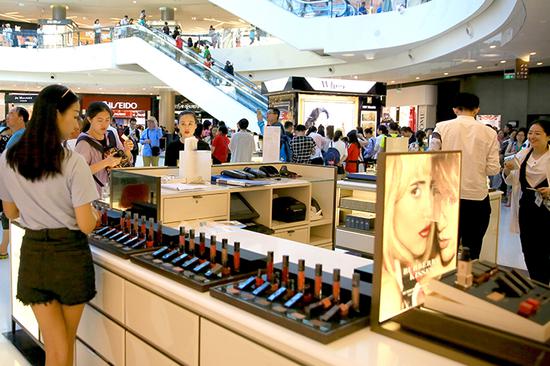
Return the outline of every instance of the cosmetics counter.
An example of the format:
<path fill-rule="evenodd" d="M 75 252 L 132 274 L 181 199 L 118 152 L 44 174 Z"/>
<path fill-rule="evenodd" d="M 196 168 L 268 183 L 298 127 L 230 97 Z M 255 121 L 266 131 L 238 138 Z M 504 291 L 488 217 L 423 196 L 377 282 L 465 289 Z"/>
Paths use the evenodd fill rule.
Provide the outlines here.
<path fill-rule="evenodd" d="M 375 230 L 377 185 L 373 175 L 370 180 L 346 179 L 337 181 L 335 223 L 335 247 L 357 253 L 373 259 L 375 242 Z M 490 222 L 484 238 L 480 258 L 488 262 L 497 263 L 500 211 L 502 191 L 490 191 L 489 195 L 491 210 Z"/>
<path fill-rule="evenodd" d="M 254 314 L 245 309 L 223 301 L 206 292 L 201 292 L 145 268 L 129 260 L 92 246 L 95 269 L 97 295 L 85 308 L 77 334 L 76 365 L 317 365 L 334 365 L 421 364 L 455 365 L 455 362 L 372 332 L 366 325 L 327 344 L 302 334 L 284 324 Z M 303 258 L 308 269 L 322 262 L 324 274 L 329 274 L 329 282 L 335 269 L 340 269 L 342 285 L 342 300 L 347 301 L 350 295 L 344 290 L 356 269 L 370 264 L 370 260 L 331 251 L 241 229 L 219 225 L 209 227 L 205 233 L 207 237 L 214 235 L 221 239 L 227 238 L 230 244 L 241 242 L 241 251 L 250 251 L 263 257 L 272 250 L 275 269 L 284 261 L 283 255 L 289 255 L 291 266 Z M 38 330 L 34 317 L 30 311 L 24 313 L 14 312 L 14 317 L 27 331 Z M 12 260 L 17 261 L 23 230 L 13 223 L 12 228 Z M 288 309 L 288 315 L 292 316 L 294 310 Z M 12 273 L 15 284 L 17 276 Z M 34 332 L 37 341 L 41 338 Z"/>

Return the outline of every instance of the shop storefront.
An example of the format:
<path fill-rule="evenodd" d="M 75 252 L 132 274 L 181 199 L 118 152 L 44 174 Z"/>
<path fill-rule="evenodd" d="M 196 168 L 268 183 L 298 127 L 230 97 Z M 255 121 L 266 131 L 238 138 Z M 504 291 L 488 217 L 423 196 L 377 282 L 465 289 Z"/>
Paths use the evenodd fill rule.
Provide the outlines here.
<path fill-rule="evenodd" d="M 114 95 L 113 95 L 82 95 L 82 109 L 85 111 L 92 102 L 100 101 L 104 102 L 112 109 L 114 118 L 119 126 L 123 126 L 128 124 L 131 118 L 136 118 L 138 125 L 145 125 L 146 119 L 151 115 L 152 105 L 152 98 L 149 96 Z"/>
<path fill-rule="evenodd" d="M 9 111 L 9 110 L 15 107 L 22 107 L 26 109 L 31 115 L 32 113 L 33 106 L 38 93 L 15 93 L 7 92 L 4 96 L 4 103 L 3 114 L 2 118 L 3 120 Z"/>

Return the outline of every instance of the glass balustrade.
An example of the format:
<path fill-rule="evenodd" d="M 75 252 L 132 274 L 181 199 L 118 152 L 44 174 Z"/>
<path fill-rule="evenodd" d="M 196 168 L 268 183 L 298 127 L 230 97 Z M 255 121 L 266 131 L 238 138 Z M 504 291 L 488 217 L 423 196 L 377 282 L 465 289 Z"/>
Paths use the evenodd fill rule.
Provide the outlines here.
<path fill-rule="evenodd" d="M 384 12 L 397 11 L 431 1 L 431 0 L 344 0 L 270 0 L 274 3 L 286 10 L 300 17 L 308 18 L 313 17 L 342 17 L 360 15 L 376 14 Z"/>

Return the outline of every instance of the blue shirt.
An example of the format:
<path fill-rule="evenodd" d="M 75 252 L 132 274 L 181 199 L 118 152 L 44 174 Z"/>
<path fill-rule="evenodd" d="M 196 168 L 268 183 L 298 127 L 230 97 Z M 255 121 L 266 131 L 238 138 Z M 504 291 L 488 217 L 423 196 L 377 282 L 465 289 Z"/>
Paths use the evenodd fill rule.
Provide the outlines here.
<path fill-rule="evenodd" d="M 18 142 L 24 133 L 25 132 L 25 128 L 23 128 L 19 130 L 12 134 L 11 138 L 8 141 L 6 145 L 6 150 L 10 148 Z"/>
<path fill-rule="evenodd" d="M 142 155 L 145 157 L 149 157 L 152 156 L 151 146 L 155 146 L 160 147 L 160 140 L 163 136 L 162 129 L 156 128 L 151 130 L 148 128 L 143 131 L 141 135 L 140 141 L 143 145 Z M 145 144 L 145 140 L 149 140 L 147 139 L 151 140 L 151 144 Z"/>
<path fill-rule="evenodd" d="M 264 130 L 265 122 L 263 119 L 259 121 L 257 121 L 260 131 L 260 134 L 263 135 L 264 135 Z"/>

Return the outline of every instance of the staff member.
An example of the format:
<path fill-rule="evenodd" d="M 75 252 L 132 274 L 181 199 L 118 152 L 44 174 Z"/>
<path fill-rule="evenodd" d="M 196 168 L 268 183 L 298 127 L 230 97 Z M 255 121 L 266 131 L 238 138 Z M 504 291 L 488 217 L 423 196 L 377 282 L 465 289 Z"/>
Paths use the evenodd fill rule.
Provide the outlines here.
<path fill-rule="evenodd" d="M 172 142 L 167 146 L 165 157 L 165 166 L 178 166 L 179 154 L 180 151 L 184 151 L 185 145 L 184 147 L 185 138 L 194 137 L 198 140 L 197 145 L 197 150 L 210 150 L 209 145 L 201 139 L 202 131 L 202 126 L 197 123 L 196 115 L 191 110 L 186 110 L 179 113 L 178 119 L 179 139 Z"/>
<path fill-rule="evenodd" d="M 475 119 L 480 110 L 479 105 L 479 99 L 476 95 L 468 93 L 459 93 L 455 98 L 453 105 L 453 111 L 457 115 L 456 119 L 437 123 L 430 144 L 430 150 L 444 150 L 448 151 L 457 150 L 462 151 L 462 168 L 459 225 L 459 242 L 461 239 L 463 247 L 469 247 L 472 260 L 479 258 L 483 239 L 489 224 L 491 210 L 488 193 L 487 177 L 500 173 L 499 148 L 496 132 Z"/>
<path fill-rule="evenodd" d="M 90 170 L 83 157 L 62 147 L 62 141 L 68 138 L 78 122 L 80 107 L 79 99 L 70 89 L 61 85 L 52 85 L 43 89 L 38 95 L 28 128 L 18 143 L 0 157 L 0 194 L 6 215 L 12 220 L 18 218 L 25 231 L 22 243 L 17 289 L 17 297 L 24 305 L 30 305 L 39 325 L 43 337 L 46 355 L 46 365 L 72 365 L 76 332 L 85 303 L 95 297 L 94 270 L 87 236 L 94 228 L 99 216 L 90 203 L 98 198 Z"/>
<path fill-rule="evenodd" d="M 129 126 L 125 127 L 124 131 L 124 135 L 128 136 L 132 141 L 134 145 L 133 150 L 132 148 L 133 163 L 134 167 L 137 160 L 137 155 L 139 154 L 139 150 L 140 132 L 138 128 L 137 127 L 137 121 L 135 118 L 131 118 L 129 122 Z"/>
<path fill-rule="evenodd" d="M 522 249 L 527 267 L 531 278 L 546 284 L 550 283 L 550 247 L 548 243 L 548 237 L 544 233 L 550 221 L 550 190 L 549 186 L 550 178 L 550 121 L 541 120 L 533 122 L 528 133 L 528 139 L 530 143 L 530 148 L 524 149 L 516 154 L 516 158 L 505 162 L 503 173 L 507 184 L 512 184 L 513 188 L 512 203 L 512 231 L 516 233 L 519 228 Z"/>
<path fill-rule="evenodd" d="M 158 166 L 159 159 L 160 153 L 160 140 L 163 136 L 162 129 L 157 126 L 157 121 L 155 117 L 150 117 L 147 121 L 148 128 L 145 129 L 141 135 L 140 141 L 143 145 L 142 154 L 144 167 L 153 166 Z"/>

